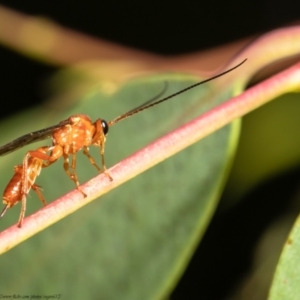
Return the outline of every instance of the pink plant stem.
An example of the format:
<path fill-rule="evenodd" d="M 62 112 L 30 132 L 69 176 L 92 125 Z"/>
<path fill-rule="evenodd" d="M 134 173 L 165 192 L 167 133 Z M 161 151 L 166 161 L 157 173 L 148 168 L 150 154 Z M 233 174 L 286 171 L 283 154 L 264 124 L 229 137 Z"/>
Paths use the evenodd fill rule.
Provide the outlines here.
<path fill-rule="evenodd" d="M 300 92 L 300 62 L 292 67 L 280 73 L 249 89 L 240 95 L 218 106 L 172 132 L 157 140 L 111 168 L 109 171 L 114 180 L 110 181 L 105 174 L 101 174 L 81 186 L 88 197 L 82 199 L 82 195 L 75 189 L 24 220 L 23 227 L 20 229 L 15 225 L 0 233 L 0 252 L 5 252 L 26 239 L 68 215 L 95 199 L 160 162 L 189 146 L 219 129 L 225 125 L 266 103 L 278 96 L 287 92 Z"/>

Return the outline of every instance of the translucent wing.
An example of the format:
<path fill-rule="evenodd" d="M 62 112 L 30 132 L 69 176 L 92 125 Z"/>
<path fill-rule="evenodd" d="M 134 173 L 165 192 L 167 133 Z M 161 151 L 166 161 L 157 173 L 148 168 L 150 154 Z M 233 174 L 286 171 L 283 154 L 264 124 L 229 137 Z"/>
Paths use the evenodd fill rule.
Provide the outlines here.
<path fill-rule="evenodd" d="M 52 126 L 33 132 L 24 135 L 0 147 L 0 156 L 2 156 L 14 151 L 22 147 L 31 143 L 39 141 L 47 138 L 51 136 L 55 130 L 59 129 L 65 125 L 70 124 L 70 120 L 68 118 L 67 120 L 61 121 L 59 124 Z"/>

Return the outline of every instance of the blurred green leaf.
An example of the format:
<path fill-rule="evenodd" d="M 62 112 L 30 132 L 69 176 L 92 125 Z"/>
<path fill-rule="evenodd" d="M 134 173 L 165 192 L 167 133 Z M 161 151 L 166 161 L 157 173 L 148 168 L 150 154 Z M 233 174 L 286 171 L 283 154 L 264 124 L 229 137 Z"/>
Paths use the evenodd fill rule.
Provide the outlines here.
<path fill-rule="evenodd" d="M 300 93 L 286 93 L 277 98 L 258 109 L 249 113 L 243 118 L 242 123 L 241 135 L 233 166 L 227 183 L 225 192 L 227 196 L 233 203 L 239 200 L 248 192 L 262 182 L 267 180 L 277 174 L 280 174 L 298 165 L 300 160 L 300 137 L 296 128 L 299 128 L 300 124 L 299 112 L 300 108 Z"/>
<path fill-rule="evenodd" d="M 286 242 L 278 264 L 276 270 L 269 297 L 268 300 L 278 300 L 285 299 L 294 300 L 299 299 L 300 291 L 300 265 L 299 261 L 300 253 L 300 217 L 298 217 L 288 238 Z"/>
<path fill-rule="evenodd" d="M 106 195 L 3 255 L 0 262 L 0 268 L 5 275 L 1 282 L 1 294 L 55 294 L 70 299 L 158 299 L 168 294 L 183 271 L 196 246 L 200 240 L 213 213 L 225 181 L 234 151 L 239 129 L 239 121 L 227 126 Z M 150 109 L 112 127 L 107 138 L 105 158 L 107 167 L 111 166 L 141 147 L 230 97 L 231 87 L 225 88 L 217 98 L 208 98 L 214 84 L 208 84 L 184 94 L 156 107 Z M 109 120 L 155 96 L 162 90 L 164 81 L 169 82 L 167 94 L 171 94 L 199 80 L 185 75 L 169 74 L 145 78 L 127 83 L 111 96 L 97 91 L 89 93 L 75 106 L 67 111 L 51 113 L 49 109 L 42 109 L 28 112 L 4 123 L 1 130 L 6 133 L 1 144 L 24 133 L 54 124 L 75 113 L 84 113 L 94 119 L 101 117 Z M 74 188 L 73 183 L 64 172 L 61 161 L 44 170 L 36 182 L 43 187 L 45 197 L 49 202 Z M 3 174 L 0 184 L 2 191 L 13 173 L 13 166 L 20 163 L 26 151 L 25 147 L 1 159 L 0 163 Z M 79 154 L 77 169 L 81 183 L 98 174 L 86 158 Z M 8 211 L 0 224 L 3 229 L 17 222 L 20 204 Z M 38 209 L 42 205 L 32 191 L 28 197 L 27 215 Z M 99 161 L 99 149 L 90 152 Z M 41 145 L 50 145 L 50 140 L 45 140 Z M 39 145 L 33 144 L 28 149 L 35 149 Z"/>

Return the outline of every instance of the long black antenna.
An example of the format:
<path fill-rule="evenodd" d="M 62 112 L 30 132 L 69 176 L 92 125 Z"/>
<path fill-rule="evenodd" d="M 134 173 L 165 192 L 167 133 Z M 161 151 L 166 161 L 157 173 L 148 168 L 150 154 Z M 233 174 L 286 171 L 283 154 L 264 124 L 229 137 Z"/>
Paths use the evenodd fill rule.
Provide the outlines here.
<path fill-rule="evenodd" d="M 145 102 L 147 103 L 145 104 L 127 112 L 108 122 L 108 125 L 111 126 L 115 124 L 120 121 L 132 116 L 144 110 L 154 106 L 168 100 L 181 94 L 193 88 L 213 80 L 222 76 L 232 71 L 237 68 L 243 64 L 244 64 L 247 59 L 244 59 L 242 62 L 231 68 L 223 72 L 211 77 L 207 79 L 192 85 L 177 92 L 162 99 L 150 104 L 146 104 L 150 102 L 149 101 Z"/>
<path fill-rule="evenodd" d="M 127 112 L 125 115 L 129 114 L 142 108 L 143 108 L 154 101 L 160 98 L 166 91 L 168 86 L 168 82 L 166 81 L 164 81 L 164 86 L 161 92 L 157 95 L 138 106 Z"/>

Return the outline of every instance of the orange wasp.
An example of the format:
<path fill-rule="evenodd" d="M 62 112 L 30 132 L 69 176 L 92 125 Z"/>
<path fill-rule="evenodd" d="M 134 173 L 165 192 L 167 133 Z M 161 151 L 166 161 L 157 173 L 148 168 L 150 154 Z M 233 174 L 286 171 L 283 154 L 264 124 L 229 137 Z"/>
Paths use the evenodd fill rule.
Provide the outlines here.
<path fill-rule="evenodd" d="M 104 147 L 109 127 L 117 123 L 142 111 L 161 103 L 198 86 L 222 76 L 236 69 L 246 61 L 246 59 L 230 69 L 216 75 L 205 80 L 192 85 L 160 100 L 153 102 L 153 98 L 142 105 L 121 115 L 118 117 L 108 122 L 102 119 L 97 119 L 94 123 L 87 115 L 81 114 L 74 115 L 56 125 L 24 135 L 5 145 L 0 148 L 0 155 L 4 155 L 31 143 L 51 137 L 52 139 L 52 146 L 40 148 L 34 151 L 29 151 L 26 155 L 22 165 L 15 167 L 15 174 L 6 189 L 3 197 L 5 206 L 0 218 L 5 214 L 6 210 L 18 202 L 22 200 L 22 208 L 18 224 L 19 228 L 21 226 L 25 212 L 26 204 L 26 196 L 31 188 L 36 191 L 44 205 L 46 203 L 40 191 L 38 186 L 34 183 L 42 168 L 49 166 L 63 156 L 64 160 L 64 170 L 73 182 L 76 184 L 77 190 L 86 196 L 80 187 L 76 171 L 76 153 L 82 149 L 85 156 L 87 156 L 91 164 L 100 172 L 104 171 L 111 181 L 112 179 L 106 169 L 104 157 Z M 93 158 L 89 153 L 88 147 L 92 145 L 100 147 L 100 153 L 103 170 L 98 166 Z M 69 156 L 72 156 L 72 164 L 69 163 Z"/>

